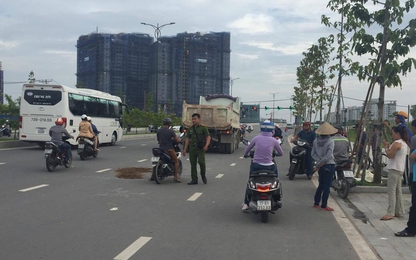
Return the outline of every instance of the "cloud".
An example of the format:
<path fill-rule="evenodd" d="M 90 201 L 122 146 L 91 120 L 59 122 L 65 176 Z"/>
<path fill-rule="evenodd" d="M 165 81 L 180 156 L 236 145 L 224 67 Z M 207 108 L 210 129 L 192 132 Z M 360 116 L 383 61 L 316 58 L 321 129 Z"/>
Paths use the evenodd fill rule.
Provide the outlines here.
<path fill-rule="evenodd" d="M 302 54 L 305 50 L 311 46 L 311 43 L 303 42 L 291 44 L 284 46 L 277 46 L 272 42 L 241 42 L 240 44 L 246 45 L 254 47 L 261 49 L 268 50 L 281 53 L 285 55 L 297 55 Z"/>
<path fill-rule="evenodd" d="M 255 60 L 259 59 L 259 55 L 252 54 L 236 53 L 235 54 L 235 55 L 242 59 L 251 60 Z"/>
<path fill-rule="evenodd" d="M 8 49 L 14 48 L 18 46 L 19 44 L 19 42 L 15 41 L 4 41 L 0 40 L 0 50 L 3 49 L 5 50 Z"/>
<path fill-rule="evenodd" d="M 273 31 L 272 23 L 274 18 L 265 14 L 247 14 L 241 18 L 227 25 L 228 28 L 237 30 L 238 32 L 248 34 L 260 34 L 269 33 Z"/>

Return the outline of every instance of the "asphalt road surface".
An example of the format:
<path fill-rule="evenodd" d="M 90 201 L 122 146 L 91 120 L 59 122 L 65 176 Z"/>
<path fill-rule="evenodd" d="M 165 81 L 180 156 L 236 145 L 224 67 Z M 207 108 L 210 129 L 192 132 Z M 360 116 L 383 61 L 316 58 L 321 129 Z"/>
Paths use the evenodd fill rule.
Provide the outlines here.
<path fill-rule="evenodd" d="M 295 180 L 289 181 L 286 176 L 289 165 L 289 146 L 286 139 L 283 147 L 286 155 L 277 159 L 280 176 L 283 186 L 283 208 L 277 211 L 275 215 L 270 215 L 268 223 L 261 223 L 260 216 L 241 210 L 250 161 L 242 157 L 244 145 L 240 143 L 240 148 L 233 154 L 210 153 L 206 154 L 208 184 L 186 185 L 190 178 L 190 165 L 187 156 L 182 158 L 184 169 L 180 184 L 175 184 L 170 177 L 161 185 L 149 181 L 150 173 L 146 174 L 143 179 L 120 179 L 115 177 L 115 170 L 124 167 L 151 167 L 151 148 L 157 145 L 153 135 L 146 139 L 119 141 L 116 146 L 102 147 L 97 158 L 81 161 L 74 150 L 73 166 L 68 169 L 59 166 L 52 174 L 46 170 L 42 148 L 0 149 L 0 259 L 61 259 L 115 259 L 119 260 L 136 259 L 231 259 L 360 259 L 331 212 L 327 212 L 312 208 L 315 185 L 304 176 L 296 176 Z M 259 133 L 257 129 L 246 137 L 250 139 Z"/>

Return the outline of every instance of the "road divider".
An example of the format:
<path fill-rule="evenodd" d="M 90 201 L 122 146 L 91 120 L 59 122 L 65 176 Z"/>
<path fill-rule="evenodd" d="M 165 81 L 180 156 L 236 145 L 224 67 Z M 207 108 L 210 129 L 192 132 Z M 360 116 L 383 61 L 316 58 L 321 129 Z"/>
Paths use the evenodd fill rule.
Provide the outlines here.
<path fill-rule="evenodd" d="M 151 237 L 141 237 L 134 242 L 128 247 L 118 255 L 113 259 L 115 260 L 127 260 L 137 252 L 141 248 L 153 238 Z"/>
<path fill-rule="evenodd" d="M 19 190 L 19 192 L 26 192 L 42 188 L 49 186 L 49 184 L 43 184 L 41 185 L 35 186 L 24 189 Z"/>

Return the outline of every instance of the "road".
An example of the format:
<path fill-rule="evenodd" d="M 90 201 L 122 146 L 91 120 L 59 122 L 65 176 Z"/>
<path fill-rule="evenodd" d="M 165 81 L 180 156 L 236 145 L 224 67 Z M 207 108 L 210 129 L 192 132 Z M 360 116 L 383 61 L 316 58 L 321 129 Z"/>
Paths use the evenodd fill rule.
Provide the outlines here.
<path fill-rule="evenodd" d="M 243 145 L 233 154 L 208 153 L 206 157 L 208 183 L 191 186 L 185 185 L 190 179 L 190 168 L 188 157 L 182 158 L 185 166 L 181 184 L 177 184 L 168 179 L 161 186 L 149 181 L 150 172 L 142 179 L 120 179 L 115 177 L 115 170 L 124 167 L 150 167 L 151 148 L 157 146 L 153 136 L 146 139 L 119 141 L 116 146 L 101 147 L 98 158 L 81 161 L 73 150 L 74 159 L 72 167 L 68 169 L 60 167 L 50 174 L 46 169 L 42 150 L 38 147 L 0 150 L 0 174 L 1 178 L 0 205 L 0 259 L 119 259 L 202 259 L 336 259 L 360 259 L 332 213 L 312 208 L 315 185 L 304 177 L 297 177 L 292 182 L 285 177 L 289 164 L 289 147 L 286 141 L 283 147 L 286 155 L 277 159 L 279 172 L 283 186 L 283 208 L 269 217 L 269 223 L 261 223 L 259 215 L 241 211 L 250 160 L 242 158 Z M 246 137 L 250 139 L 259 133 L 257 129 Z"/>

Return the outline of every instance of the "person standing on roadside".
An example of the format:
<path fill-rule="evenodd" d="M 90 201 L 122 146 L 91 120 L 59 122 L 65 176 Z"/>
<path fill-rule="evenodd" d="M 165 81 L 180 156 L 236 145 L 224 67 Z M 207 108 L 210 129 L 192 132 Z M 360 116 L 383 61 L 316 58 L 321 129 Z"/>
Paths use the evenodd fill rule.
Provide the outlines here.
<path fill-rule="evenodd" d="M 313 144 L 315 139 L 316 139 L 316 134 L 315 132 L 311 130 L 311 126 L 310 122 L 304 122 L 303 125 L 303 130 L 299 131 L 290 141 L 292 143 L 298 139 L 301 139 L 306 141 L 311 145 Z M 306 172 L 308 179 L 312 179 L 311 178 L 313 174 L 313 160 L 311 154 L 312 149 L 308 147 L 307 148 L 305 156 Z M 290 162 L 291 160 L 293 158 L 290 158 Z"/>
<path fill-rule="evenodd" d="M 334 151 L 334 142 L 331 136 L 339 131 L 327 122 L 325 122 L 317 128 L 315 132 L 319 135 L 317 139 L 314 142 L 312 149 L 312 157 L 316 162 L 316 166 L 314 167 L 314 171 L 318 171 L 319 179 L 319 184 L 315 193 L 314 200 L 313 208 L 319 208 L 326 211 L 333 211 L 334 209 L 328 206 L 327 203 L 329 197 L 330 189 L 333 177 L 335 173 L 335 163 L 333 151 Z"/>
<path fill-rule="evenodd" d="M 401 181 L 404 172 L 406 161 L 408 136 L 407 131 L 405 126 L 394 126 L 392 129 L 392 136 L 393 142 L 390 146 L 389 142 L 385 141 L 384 142 L 385 149 L 388 160 L 387 161 L 388 179 L 387 183 L 388 197 L 388 205 L 387 214 L 382 217 L 381 220 L 385 221 L 393 219 L 393 217 L 401 217 L 402 214 L 404 214 L 404 205 L 403 205 Z"/>
<path fill-rule="evenodd" d="M 415 237 L 416 235 L 416 173 L 416 120 L 413 120 L 411 124 L 412 131 L 414 135 L 412 136 L 411 141 L 411 148 L 410 146 L 411 152 L 410 156 L 412 163 L 413 167 L 412 176 L 412 182 L 410 182 L 411 188 L 412 197 L 411 201 L 412 205 L 411 205 L 409 213 L 409 218 L 407 223 L 407 227 L 403 230 L 395 233 L 395 236 L 402 237 Z"/>
<path fill-rule="evenodd" d="M 205 125 L 200 124 L 200 114 L 194 113 L 192 116 L 192 121 L 193 125 L 186 133 L 186 139 L 184 148 L 182 152 L 182 156 L 186 156 L 186 152 L 189 146 L 189 158 L 191 166 L 191 176 L 192 180 L 187 185 L 194 185 L 198 184 L 197 165 L 197 161 L 200 166 L 200 170 L 201 178 L 204 184 L 207 184 L 206 172 L 205 153 L 209 146 L 211 139 L 208 129 Z"/>

